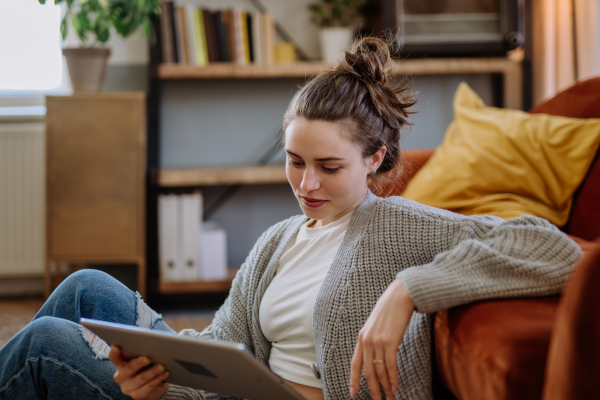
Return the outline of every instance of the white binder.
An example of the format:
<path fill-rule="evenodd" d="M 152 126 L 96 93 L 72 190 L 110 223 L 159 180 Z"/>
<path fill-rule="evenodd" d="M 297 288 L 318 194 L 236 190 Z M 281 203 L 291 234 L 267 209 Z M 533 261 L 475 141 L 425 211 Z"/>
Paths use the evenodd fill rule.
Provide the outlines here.
<path fill-rule="evenodd" d="M 181 279 L 185 281 L 191 281 L 200 279 L 201 264 L 198 226 L 201 222 L 202 198 L 201 194 L 197 193 L 193 194 L 184 194 L 179 197 L 179 228 L 180 232 L 179 249 L 180 258 L 178 263 L 181 267 Z"/>
<path fill-rule="evenodd" d="M 207 222 L 199 225 L 201 233 L 200 237 L 203 272 L 202 277 L 203 280 L 222 280 L 226 279 L 228 274 L 227 259 L 227 246 L 226 231 L 217 224 L 213 222 Z"/>
<path fill-rule="evenodd" d="M 160 280 L 165 281 L 173 281 L 178 280 L 177 272 L 178 256 L 178 231 L 177 226 L 178 218 L 177 195 L 159 195 L 158 202 L 158 212 L 159 216 L 158 220 L 159 240 L 159 260 Z"/>

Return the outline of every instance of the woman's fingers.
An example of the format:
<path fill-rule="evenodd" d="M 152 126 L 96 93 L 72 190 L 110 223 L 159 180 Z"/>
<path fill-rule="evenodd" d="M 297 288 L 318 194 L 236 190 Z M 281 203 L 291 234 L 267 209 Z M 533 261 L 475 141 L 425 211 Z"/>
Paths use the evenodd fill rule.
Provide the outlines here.
<path fill-rule="evenodd" d="M 396 346 L 394 345 L 386 349 L 384 358 L 387 371 L 387 375 L 389 379 L 390 388 L 392 396 L 397 392 L 399 386 L 398 377 L 398 371 L 397 356 L 399 344 Z M 389 396 L 387 392 L 385 393 Z"/>
<path fill-rule="evenodd" d="M 350 392 L 350 397 L 355 397 L 358 391 L 360 384 L 360 379 L 362 370 L 363 358 L 362 342 L 359 335 L 359 340 L 355 349 L 351 364 Z"/>
<path fill-rule="evenodd" d="M 162 382 L 168 377 L 169 373 L 168 371 L 164 371 L 153 377 L 153 378 L 137 389 L 127 394 L 135 399 L 141 399 L 154 398 L 158 395 L 159 398 L 166 390 L 166 383 Z M 161 393 L 157 393 L 158 390 Z"/>
<path fill-rule="evenodd" d="M 375 357 L 373 361 L 374 365 L 374 369 L 377 375 L 378 380 L 382 387 L 387 399 L 390 399 L 394 397 L 394 393 L 391 387 L 385 355 L 388 351 L 385 347 L 377 346 L 374 351 Z"/>
<path fill-rule="evenodd" d="M 123 389 L 123 393 L 128 395 L 136 399 L 145 399 L 151 396 L 157 387 L 169 376 L 169 372 L 165 370 L 164 366 L 158 364 L 141 373 L 131 382 L 131 386 Z"/>
<path fill-rule="evenodd" d="M 373 359 L 374 349 L 372 345 L 372 341 L 368 339 L 370 335 L 367 334 L 363 336 L 363 362 L 364 372 L 365 378 L 371 394 L 372 400 L 381 400 L 381 392 L 377 372 L 376 373 Z"/>
<path fill-rule="evenodd" d="M 142 371 L 135 376 L 120 385 L 123 393 L 134 397 L 135 394 L 142 388 L 165 373 L 165 369 L 163 365 L 159 364 Z M 164 380 L 164 377 L 158 381 Z"/>
<path fill-rule="evenodd" d="M 116 367 L 123 366 L 129 361 L 121 352 L 120 349 L 116 346 L 112 346 L 109 352 L 108 357 L 109 359 Z"/>

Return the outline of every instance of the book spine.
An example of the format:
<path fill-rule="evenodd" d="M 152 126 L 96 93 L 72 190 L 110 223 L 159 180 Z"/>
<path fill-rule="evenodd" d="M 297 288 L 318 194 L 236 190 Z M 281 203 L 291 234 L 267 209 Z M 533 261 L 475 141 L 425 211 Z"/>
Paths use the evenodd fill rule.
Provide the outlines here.
<path fill-rule="evenodd" d="M 275 34 L 273 20 L 271 14 L 265 13 L 263 16 L 264 37 L 265 39 L 264 43 L 265 63 L 268 64 L 274 64 L 274 46 Z"/>
<path fill-rule="evenodd" d="M 174 63 L 178 63 L 180 59 L 179 50 L 177 43 L 176 20 L 174 3 L 171 1 L 167 2 L 170 11 L 171 29 L 171 36 L 173 49 L 174 59 Z"/>
<path fill-rule="evenodd" d="M 246 12 L 247 31 L 248 41 L 248 46 L 249 62 L 254 63 L 255 61 L 254 48 L 253 44 L 254 40 L 253 35 L 253 27 L 252 14 L 248 12 L 247 14 Z"/>
<path fill-rule="evenodd" d="M 236 10 L 234 12 L 234 18 L 235 40 L 236 56 L 237 64 L 244 65 L 246 62 L 244 50 L 244 39 L 242 23 L 241 16 L 241 12 Z"/>
<path fill-rule="evenodd" d="M 178 47 L 180 50 L 180 64 L 186 64 L 190 63 L 189 51 L 188 48 L 186 30 L 186 25 L 184 7 L 182 6 L 176 6 L 176 18 L 177 16 L 176 25 L 177 31 Z"/>
<path fill-rule="evenodd" d="M 245 64 L 249 64 L 250 62 L 249 49 L 248 32 L 247 23 L 246 13 L 245 11 L 241 11 L 241 21 L 243 40 L 243 44 Z"/>
<path fill-rule="evenodd" d="M 254 62 L 257 64 L 264 64 L 263 50 L 262 41 L 263 43 L 262 32 L 262 27 L 261 12 L 254 12 L 252 18 L 252 40 L 253 46 Z"/>
<path fill-rule="evenodd" d="M 220 30 L 221 16 L 220 18 L 221 11 L 216 11 L 211 14 L 213 25 L 213 29 L 215 41 L 215 47 L 218 61 L 221 62 L 225 61 L 224 56 L 222 49 L 221 39 L 220 34 Z"/>
<path fill-rule="evenodd" d="M 197 22 L 195 19 L 195 10 L 192 5 L 188 4 L 184 8 L 183 12 L 185 21 L 185 32 L 189 57 L 188 61 L 190 65 L 199 66 L 197 55 L 197 50 L 196 52 L 197 45 L 196 32 L 197 28 L 196 26 Z"/>
<path fill-rule="evenodd" d="M 213 38 L 212 37 L 213 30 L 212 29 L 212 21 L 211 14 L 209 10 L 203 9 L 204 24 L 207 47 L 208 59 L 210 63 L 217 61 L 215 55 Z"/>
<path fill-rule="evenodd" d="M 168 3 L 164 2 L 161 5 L 161 36 L 162 54 L 163 62 L 168 63 L 173 63 L 174 59 L 172 43 L 172 37 L 171 18 L 169 14 L 170 10 Z"/>
<path fill-rule="evenodd" d="M 206 38 L 205 32 L 203 10 L 201 9 L 194 9 L 195 24 L 194 28 L 195 28 L 194 34 L 196 39 L 196 54 L 199 66 L 203 66 L 208 64 L 208 58 Z"/>
<path fill-rule="evenodd" d="M 224 23 L 226 32 L 228 47 L 228 52 L 229 60 L 235 63 L 236 61 L 235 33 L 233 21 L 233 13 L 231 9 L 223 11 Z"/>
<path fill-rule="evenodd" d="M 219 35 L 221 47 L 221 52 L 223 57 L 223 61 L 227 62 L 231 61 L 229 54 L 227 35 L 226 27 L 224 22 L 225 16 L 225 11 L 221 11 L 219 14 L 219 25 L 218 23 L 219 31 Z"/>

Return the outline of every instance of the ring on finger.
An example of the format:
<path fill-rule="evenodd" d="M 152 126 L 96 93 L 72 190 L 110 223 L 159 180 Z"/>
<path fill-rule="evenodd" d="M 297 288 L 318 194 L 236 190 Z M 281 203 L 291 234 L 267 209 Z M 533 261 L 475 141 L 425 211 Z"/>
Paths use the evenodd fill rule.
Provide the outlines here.
<path fill-rule="evenodd" d="M 373 359 L 373 363 L 376 364 L 384 364 L 384 360 L 377 359 Z"/>

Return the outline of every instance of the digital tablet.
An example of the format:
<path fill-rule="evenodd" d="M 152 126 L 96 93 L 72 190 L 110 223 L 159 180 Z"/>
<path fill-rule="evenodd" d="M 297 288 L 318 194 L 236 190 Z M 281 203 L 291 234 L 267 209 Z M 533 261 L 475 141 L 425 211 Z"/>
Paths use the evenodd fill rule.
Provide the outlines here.
<path fill-rule="evenodd" d="M 148 355 L 152 364 L 162 363 L 170 373 L 165 382 L 244 399 L 257 400 L 300 400 L 304 399 L 294 389 L 262 363 L 242 344 L 212 341 L 178 336 L 174 333 L 127 325 L 82 318 L 79 322 L 109 344 L 118 346 L 126 357 L 131 358 Z"/>

